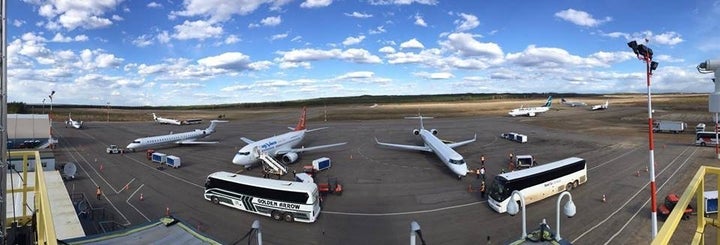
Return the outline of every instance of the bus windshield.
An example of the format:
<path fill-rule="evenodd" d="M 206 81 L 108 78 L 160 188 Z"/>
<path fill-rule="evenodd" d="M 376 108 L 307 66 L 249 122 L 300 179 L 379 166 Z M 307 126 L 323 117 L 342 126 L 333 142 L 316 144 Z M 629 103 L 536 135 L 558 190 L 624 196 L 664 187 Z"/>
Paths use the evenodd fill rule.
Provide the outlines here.
<path fill-rule="evenodd" d="M 505 181 L 499 178 L 501 177 L 497 176 L 496 177 L 493 181 L 488 190 L 489 196 L 491 198 L 495 200 L 501 201 L 506 199 L 510 197 L 512 191 L 505 187 L 504 182 L 505 184 Z"/>

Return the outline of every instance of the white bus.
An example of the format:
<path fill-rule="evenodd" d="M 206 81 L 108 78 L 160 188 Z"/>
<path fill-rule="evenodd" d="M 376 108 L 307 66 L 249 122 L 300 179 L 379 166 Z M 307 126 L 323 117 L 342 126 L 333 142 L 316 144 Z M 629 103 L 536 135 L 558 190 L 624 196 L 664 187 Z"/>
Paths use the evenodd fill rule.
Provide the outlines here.
<path fill-rule="evenodd" d="M 221 171 L 210 174 L 207 178 L 205 186 L 204 198 L 212 203 L 225 205 L 249 212 L 271 217 L 276 220 L 284 220 L 288 222 L 296 221 L 300 222 L 311 223 L 316 220 L 321 210 L 318 189 L 316 183 L 306 183 L 291 181 L 277 180 L 254 177 Z"/>
<path fill-rule="evenodd" d="M 713 145 L 713 146 L 717 144 L 715 132 L 697 132 L 696 135 L 695 145 L 706 146 Z"/>
<path fill-rule="evenodd" d="M 503 213 L 507 211 L 507 206 L 511 193 L 515 190 L 519 191 L 524 197 L 525 205 L 528 205 L 566 190 L 570 190 L 587 181 L 587 168 L 585 160 L 577 157 L 571 157 L 562 160 L 537 166 L 530 168 L 497 175 L 494 180 L 489 189 L 489 196 L 488 203 L 490 207 L 499 213 Z"/>

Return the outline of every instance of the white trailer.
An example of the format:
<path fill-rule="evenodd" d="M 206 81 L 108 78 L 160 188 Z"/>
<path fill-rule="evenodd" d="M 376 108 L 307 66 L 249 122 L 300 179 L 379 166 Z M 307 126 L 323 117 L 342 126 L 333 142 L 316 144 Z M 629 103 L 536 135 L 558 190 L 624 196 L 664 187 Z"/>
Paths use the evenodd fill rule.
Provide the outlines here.
<path fill-rule="evenodd" d="M 526 143 L 527 141 L 527 136 L 525 135 L 513 132 L 508 132 L 510 133 L 505 133 L 501 134 L 501 137 L 509 140 L 514 141 L 521 143 Z"/>
<path fill-rule="evenodd" d="M 179 168 L 181 165 L 181 161 L 180 157 L 174 156 L 175 155 L 170 155 L 166 157 L 166 161 L 165 163 L 169 166 L 175 168 Z"/>
<path fill-rule="evenodd" d="M 687 123 L 680 121 L 670 121 L 662 120 L 664 121 L 659 121 L 654 123 L 653 131 L 656 132 L 664 132 L 679 133 L 684 132 L 687 127 Z"/>
<path fill-rule="evenodd" d="M 158 152 L 154 152 L 153 154 L 152 152 L 152 158 L 151 156 L 152 162 L 160 163 L 161 164 L 166 162 L 167 156 L 166 154 Z"/>

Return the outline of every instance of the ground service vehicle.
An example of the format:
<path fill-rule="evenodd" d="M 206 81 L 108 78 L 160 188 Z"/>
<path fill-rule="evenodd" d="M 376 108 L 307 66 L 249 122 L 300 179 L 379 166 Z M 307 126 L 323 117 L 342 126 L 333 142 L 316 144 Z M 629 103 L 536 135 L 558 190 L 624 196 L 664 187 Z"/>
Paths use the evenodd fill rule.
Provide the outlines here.
<path fill-rule="evenodd" d="M 111 154 L 116 154 L 121 153 L 122 150 L 116 145 L 110 145 L 110 146 L 106 148 L 106 153 Z"/>
<path fill-rule="evenodd" d="M 532 155 L 518 155 L 514 158 L 516 159 L 515 164 L 516 169 L 523 169 L 532 167 L 536 165 L 536 163 Z"/>
<path fill-rule="evenodd" d="M 676 205 L 680 198 L 677 194 L 673 193 L 671 193 L 665 197 L 663 205 L 661 205 L 658 209 L 659 212 L 663 218 L 667 218 L 672 211 Z M 694 211 L 693 207 L 689 204 L 684 211 L 683 217 L 681 217 L 685 220 L 689 219 L 690 214 Z"/>
<path fill-rule="evenodd" d="M 525 169 L 497 175 L 494 179 L 488 191 L 489 195 L 488 203 L 490 207 L 499 213 L 506 212 L 511 193 L 516 190 L 522 194 L 526 205 L 530 204 L 559 193 L 574 188 L 587 181 L 587 168 L 585 160 L 577 157 L 571 157 L 569 158 Z"/>
<path fill-rule="evenodd" d="M 341 195 L 343 190 L 342 186 L 338 181 L 336 177 L 329 177 L 327 182 L 325 183 L 318 183 L 318 189 L 321 194 L 328 194 L 328 193 L 337 195 Z"/>
<path fill-rule="evenodd" d="M 707 146 L 711 145 L 713 146 L 717 144 L 716 136 L 716 132 L 698 132 L 696 133 L 696 137 L 695 144 L 698 145 L 703 146 Z"/>
<path fill-rule="evenodd" d="M 206 179 L 204 196 L 206 200 L 252 213 L 270 217 L 276 220 L 295 221 L 309 223 L 315 222 L 321 210 L 318 186 L 314 183 L 305 183 L 292 181 L 261 178 L 221 171 L 210 174 Z"/>
<path fill-rule="evenodd" d="M 662 120 L 664 121 L 660 121 L 654 122 L 653 131 L 656 132 L 666 132 L 679 133 L 684 132 L 685 129 L 687 129 L 687 123 L 680 121 L 668 121 Z"/>
<path fill-rule="evenodd" d="M 505 133 L 501 134 L 501 137 L 509 140 L 514 141 L 521 143 L 526 143 L 527 141 L 527 136 L 522 134 L 520 134 L 513 132 L 508 132 L 510 133 Z"/>

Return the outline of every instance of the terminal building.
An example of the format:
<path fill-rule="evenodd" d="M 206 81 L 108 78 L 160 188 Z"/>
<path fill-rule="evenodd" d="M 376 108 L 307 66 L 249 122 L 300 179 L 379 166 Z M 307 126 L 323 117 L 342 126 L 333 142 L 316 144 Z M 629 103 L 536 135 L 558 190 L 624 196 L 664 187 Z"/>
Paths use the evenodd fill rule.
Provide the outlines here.
<path fill-rule="evenodd" d="M 7 114 L 7 132 L 8 134 L 7 149 L 28 149 L 50 148 L 54 141 L 51 134 L 51 123 L 48 114 Z"/>

